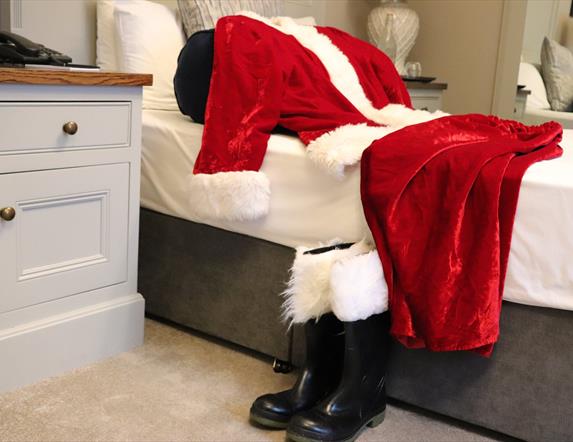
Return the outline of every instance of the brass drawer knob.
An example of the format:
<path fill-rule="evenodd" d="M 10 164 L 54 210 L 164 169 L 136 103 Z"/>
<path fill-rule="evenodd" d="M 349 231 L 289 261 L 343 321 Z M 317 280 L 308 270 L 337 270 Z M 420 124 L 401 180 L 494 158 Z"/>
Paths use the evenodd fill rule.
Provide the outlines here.
<path fill-rule="evenodd" d="M 16 215 L 16 210 L 12 207 L 7 207 L 0 209 L 0 218 L 1 218 L 6 221 L 10 221 L 14 219 Z"/>
<path fill-rule="evenodd" d="M 78 126 L 76 122 L 72 121 L 68 121 L 70 122 L 66 122 L 63 126 L 63 131 L 68 134 L 70 135 L 74 135 L 77 131 L 78 130 Z"/>

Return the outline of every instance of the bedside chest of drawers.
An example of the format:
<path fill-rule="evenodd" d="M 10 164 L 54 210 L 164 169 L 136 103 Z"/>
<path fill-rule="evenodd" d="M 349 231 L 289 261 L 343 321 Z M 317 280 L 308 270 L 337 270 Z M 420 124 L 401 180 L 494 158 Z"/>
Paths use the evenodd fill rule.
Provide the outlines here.
<path fill-rule="evenodd" d="M 531 94 L 531 90 L 521 89 L 516 90 L 516 96 L 513 110 L 511 118 L 520 121 L 522 121 L 525 110 L 526 105 L 528 96 Z"/>
<path fill-rule="evenodd" d="M 438 110 L 442 110 L 442 97 L 443 93 L 447 88 L 447 83 L 431 82 L 428 83 L 412 81 L 404 81 L 410 95 L 413 107 L 420 110 L 426 110 L 432 112 Z"/>
<path fill-rule="evenodd" d="M 152 83 L 150 75 L 27 70 L 0 68 L 0 391 L 6 391 L 87 364 L 132 348 L 143 342 L 144 299 L 137 292 L 137 263 L 142 86 Z"/>

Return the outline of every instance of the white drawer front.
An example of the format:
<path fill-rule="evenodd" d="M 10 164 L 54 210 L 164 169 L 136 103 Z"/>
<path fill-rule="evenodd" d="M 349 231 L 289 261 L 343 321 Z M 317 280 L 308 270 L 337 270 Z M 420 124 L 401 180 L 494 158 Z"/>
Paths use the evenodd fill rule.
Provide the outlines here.
<path fill-rule="evenodd" d="M 434 112 L 441 109 L 441 98 L 432 96 L 418 96 L 412 95 L 411 97 L 413 108 L 420 110 L 424 110 Z"/>
<path fill-rule="evenodd" d="M 127 257 L 129 164 L 109 165 L 0 175 L 0 208 L 13 207 L 16 211 L 16 217 L 10 221 L 0 220 L 0 309 L 0 313 L 123 282 L 127 277 Z"/>
<path fill-rule="evenodd" d="M 0 102 L 0 155 L 28 152 L 119 147 L 130 146 L 131 102 L 30 102 L 22 103 Z M 63 130 L 63 125 L 69 122 L 75 122 L 77 126 L 77 133 L 70 135 Z"/>

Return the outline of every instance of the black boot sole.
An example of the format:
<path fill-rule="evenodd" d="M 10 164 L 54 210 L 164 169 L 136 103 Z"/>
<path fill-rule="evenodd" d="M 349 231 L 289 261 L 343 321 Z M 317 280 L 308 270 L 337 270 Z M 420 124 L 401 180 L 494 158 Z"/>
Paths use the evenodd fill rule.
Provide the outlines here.
<path fill-rule="evenodd" d="M 287 429 L 290 419 L 284 420 L 280 420 L 279 418 L 275 418 L 267 416 L 263 416 L 255 413 L 251 409 L 250 414 L 250 421 L 267 428 L 276 429 Z"/>
<path fill-rule="evenodd" d="M 368 420 L 358 429 L 354 435 L 348 438 L 329 442 L 354 442 L 362 433 L 367 427 L 374 428 L 381 424 L 385 418 L 385 409 L 384 411 L 374 416 Z M 324 442 L 324 439 L 317 439 L 310 437 L 304 436 L 294 433 L 287 431 L 286 435 L 288 440 L 295 442 Z"/>

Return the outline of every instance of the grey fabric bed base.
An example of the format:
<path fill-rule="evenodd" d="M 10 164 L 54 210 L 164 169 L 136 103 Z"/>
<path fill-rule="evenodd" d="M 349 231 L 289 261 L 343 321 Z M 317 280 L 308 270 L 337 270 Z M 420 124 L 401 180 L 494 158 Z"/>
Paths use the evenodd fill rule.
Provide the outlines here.
<path fill-rule="evenodd" d="M 504 303 L 501 324 L 501 337 L 490 360 L 468 353 L 433 353 L 422 350 L 408 350 L 398 345 L 394 346 L 388 378 L 388 394 L 396 399 L 522 439 L 544 441 L 573 440 L 573 312 Z M 294 254 L 292 248 L 141 209 L 139 288 L 145 298 L 148 313 L 268 355 L 300 363 L 304 352 L 300 330 L 296 329 L 293 337 L 279 319 L 281 300 L 278 295 L 283 289 Z"/>

